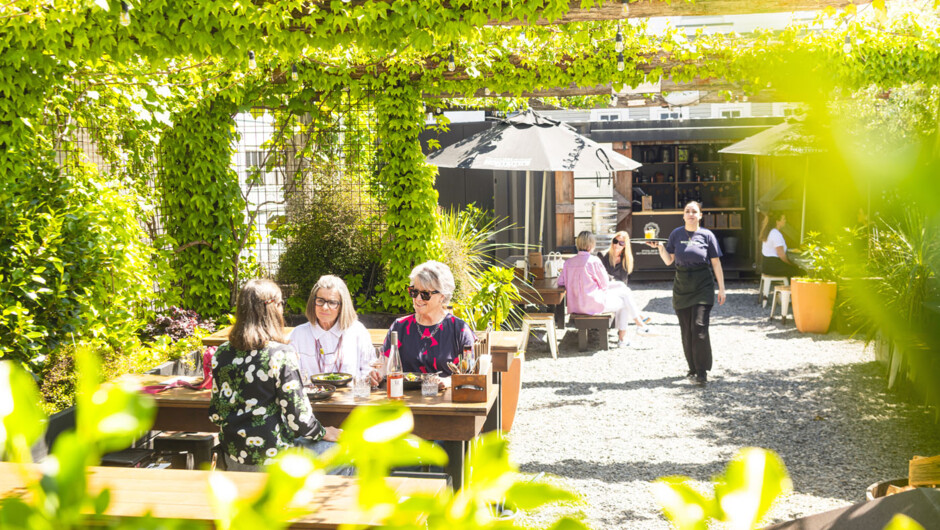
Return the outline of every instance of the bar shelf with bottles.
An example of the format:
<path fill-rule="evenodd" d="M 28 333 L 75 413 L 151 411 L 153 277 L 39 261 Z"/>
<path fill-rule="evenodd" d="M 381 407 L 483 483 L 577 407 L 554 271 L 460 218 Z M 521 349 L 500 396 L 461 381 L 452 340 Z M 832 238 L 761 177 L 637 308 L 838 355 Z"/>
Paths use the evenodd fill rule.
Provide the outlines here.
<path fill-rule="evenodd" d="M 652 198 L 646 202 L 650 208 L 642 210 L 643 214 L 659 215 L 681 213 L 682 206 L 689 201 L 696 200 L 703 204 L 703 226 L 715 229 L 741 229 L 741 214 L 745 209 L 743 201 L 744 194 L 740 157 L 735 155 L 725 155 L 717 152 L 723 145 L 702 143 L 685 145 L 633 145 L 633 156 L 644 165 L 633 172 L 633 185 Z"/>

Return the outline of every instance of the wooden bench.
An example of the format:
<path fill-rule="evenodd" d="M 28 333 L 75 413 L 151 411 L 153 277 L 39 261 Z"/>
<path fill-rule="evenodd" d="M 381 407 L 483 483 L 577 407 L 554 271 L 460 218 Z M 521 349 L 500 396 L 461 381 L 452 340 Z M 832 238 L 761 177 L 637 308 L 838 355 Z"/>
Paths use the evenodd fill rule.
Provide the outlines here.
<path fill-rule="evenodd" d="M 569 324 L 578 330 L 578 347 L 579 351 L 583 351 L 587 349 L 588 330 L 593 329 L 599 330 L 604 351 L 609 349 L 608 336 L 608 332 L 611 323 L 614 317 L 613 313 L 607 313 L 595 315 L 589 315 L 574 313 L 569 315 Z"/>
<path fill-rule="evenodd" d="M 157 518 L 171 518 L 210 523 L 215 520 L 209 493 L 209 471 L 165 470 L 107 467 L 88 467 L 88 490 L 95 495 L 104 488 L 110 488 L 111 502 L 103 515 L 116 518 L 141 517 L 148 513 Z M 357 511 L 358 481 L 355 477 L 323 476 L 321 486 L 306 503 L 307 508 L 316 511 L 290 522 L 290 529 L 338 528 L 342 525 L 373 526 L 379 521 Z M 439 495 L 447 488 L 446 479 L 391 477 L 386 479 L 387 483 L 395 492 L 397 499 L 420 494 Z M 22 473 L 11 463 L 0 462 L 0 498 L 23 495 L 25 491 Z M 261 490 L 268 476 L 262 473 L 225 472 L 224 476 L 232 482 L 240 495 L 249 495 Z M 27 465 L 27 474 L 32 481 L 39 477 L 39 465 Z M 416 527 L 421 527 L 420 521 L 416 521 Z"/>

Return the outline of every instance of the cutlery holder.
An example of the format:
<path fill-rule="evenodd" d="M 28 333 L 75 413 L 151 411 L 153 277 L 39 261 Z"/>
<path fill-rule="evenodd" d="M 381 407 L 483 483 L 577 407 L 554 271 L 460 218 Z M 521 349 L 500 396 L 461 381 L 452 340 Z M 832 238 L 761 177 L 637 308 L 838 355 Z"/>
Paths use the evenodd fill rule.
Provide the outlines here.
<path fill-rule="evenodd" d="M 484 373 L 480 374 L 452 374 L 451 379 L 452 389 L 451 394 L 452 402 L 471 403 L 486 402 L 489 391 L 489 387 L 491 378 L 489 373 Z"/>

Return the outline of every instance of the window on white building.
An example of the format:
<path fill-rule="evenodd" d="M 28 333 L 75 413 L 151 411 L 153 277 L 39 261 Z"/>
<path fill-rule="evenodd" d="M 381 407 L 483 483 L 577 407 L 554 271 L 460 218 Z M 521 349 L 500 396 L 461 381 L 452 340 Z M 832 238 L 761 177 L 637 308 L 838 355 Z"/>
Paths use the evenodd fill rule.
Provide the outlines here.
<path fill-rule="evenodd" d="M 712 118 L 732 118 L 751 117 L 751 107 L 750 103 L 730 103 L 726 104 L 712 104 Z"/>
<path fill-rule="evenodd" d="M 676 107 L 672 108 L 652 107 L 650 109 L 650 120 L 674 120 L 689 119 L 689 107 Z"/>

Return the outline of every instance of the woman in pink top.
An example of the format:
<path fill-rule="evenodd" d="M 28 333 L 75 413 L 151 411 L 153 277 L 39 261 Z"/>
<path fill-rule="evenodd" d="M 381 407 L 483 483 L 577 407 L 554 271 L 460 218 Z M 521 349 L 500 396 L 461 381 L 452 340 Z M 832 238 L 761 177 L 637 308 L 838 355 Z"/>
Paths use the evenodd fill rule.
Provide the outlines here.
<path fill-rule="evenodd" d="M 589 231 L 583 231 L 576 237 L 576 245 L 579 251 L 577 255 L 566 261 L 558 278 L 558 285 L 565 287 L 568 312 L 592 315 L 610 312 L 615 312 L 619 338 L 618 347 L 628 346 L 629 342 L 626 338 L 627 327 L 630 320 L 634 321 L 638 327 L 637 333 L 649 333 L 649 327 L 642 322 L 631 298 L 630 290 L 611 289 L 608 274 L 600 259 L 591 254 L 596 244 L 595 236 Z"/>

